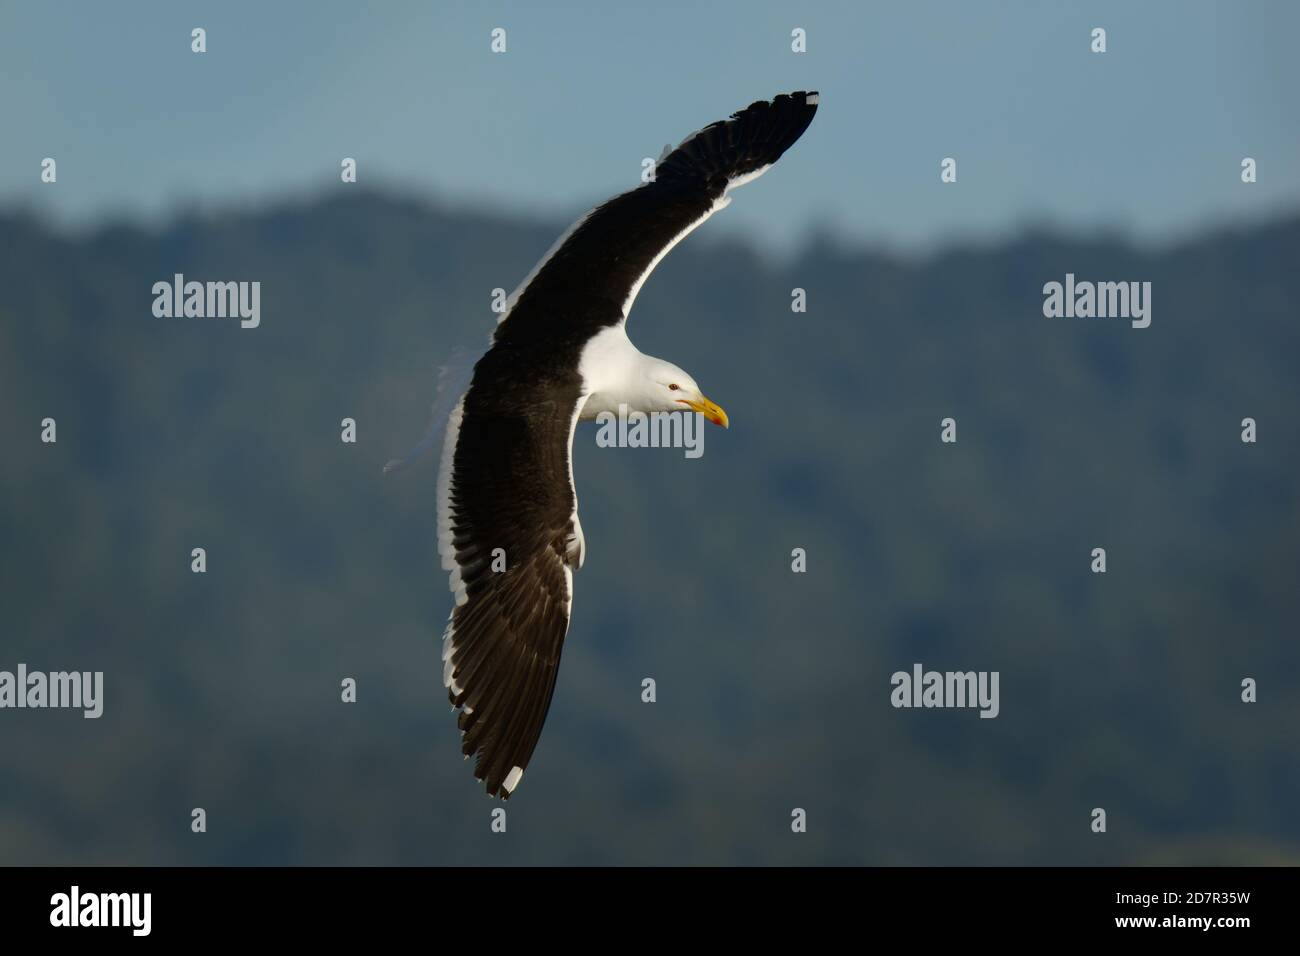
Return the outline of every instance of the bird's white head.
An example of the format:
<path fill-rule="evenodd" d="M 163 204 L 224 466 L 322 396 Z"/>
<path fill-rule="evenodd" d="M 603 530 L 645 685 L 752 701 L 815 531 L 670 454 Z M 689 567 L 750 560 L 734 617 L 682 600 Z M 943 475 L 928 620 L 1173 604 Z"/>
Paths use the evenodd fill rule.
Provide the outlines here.
<path fill-rule="evenodd" d="M 701 413 L 709 421 L 725 428 L 730 426 L 728 416 L 722 408 L 704 396 L 695 380 L 681 368 L 669 362 L 647 356 L 642 364 L 640 379 L 640 393 L 637 404 L 639 410 L 648 412 L 689 410 Z"/>

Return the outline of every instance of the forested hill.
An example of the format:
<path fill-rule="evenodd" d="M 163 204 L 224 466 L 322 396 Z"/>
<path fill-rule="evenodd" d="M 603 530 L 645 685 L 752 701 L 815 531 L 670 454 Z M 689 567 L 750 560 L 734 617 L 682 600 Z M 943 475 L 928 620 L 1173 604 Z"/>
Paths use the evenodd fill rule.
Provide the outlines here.
<path fill-rule="evenodd" d="M 566 223 L 528 223 L 360 193 L 350 198 L 182 219 L 158 232 L 123 226 L 69 238 L 20 213 L 0 214 L 0 668 L 104 671 L 104 714 L 0 710 L 0 863 L 909 863 L 1300 862 L 1300 588 L 1299 217 L 1145 250 L 1117 238 L 1042 234 L 911 259 L 819 241 L 783 262 L 700 230 L 665 260 L 641 292 L 628 331 L 641 349 L 684 366 L 732 417 L 695 460 L 674 449 L 599 449 L 593 427 L 578 429 L 574 461 L 588 551 L 550 719 L 502 835 L 489 832 L 490 803 L 462 760 L 441 680 L 439 638 L 451 601 L 435 550 L 434 462 L 384 477 L 381 465 L 420 439 L 434 395 L 435 370 L 454 346 L 486 344 L 494 289 L 512 290 Z M 891 675 L 913 667 L 1000 672 L 1000 715 L 891 707 Z M 260 282 L 260 320 L 155 316 L 153 285 L 184 280 Z M 1044 284 L 1150 281 L 1151 320 L 1044 317 Z M 192 808 L 207 810 L 208 833 L 190 832 Z M 807 810 L 808 833 L 791 833 L 792 808 Z M 1089 829 L 1095 807 L 1107 810 L 1107 834 Z M 1258 681 L 1258 702 L 1241 702 L 1243 679 Z M 356 679 L 357 702 L 340 701 L 342 679 Z M 355 419 L 357 442 L 340 441 L 342 419 Z M 807 573 L 791 572 L 793 549 L 807 553 Z M 41 442 L 43 419 L 57 422 L 57 442 Z M 1244 418 L 1254 418 L 1258 441 L 1242 442 Z M 206 573 L 191 572 L 196 547 L 206 551 Z"/>

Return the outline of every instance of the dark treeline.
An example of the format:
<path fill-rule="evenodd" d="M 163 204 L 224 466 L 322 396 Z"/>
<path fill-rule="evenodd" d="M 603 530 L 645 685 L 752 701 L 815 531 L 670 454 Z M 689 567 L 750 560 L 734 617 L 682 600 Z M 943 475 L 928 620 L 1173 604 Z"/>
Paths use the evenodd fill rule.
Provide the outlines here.
<path fill-rule="evenodd" d="M 731 431 L 710 430 L 699 460 L 672 449 L 598 449 L 591 425 L 579 430 L 574 455 L 588 552 L 551 717 L 502 835 L 489 832 L 490 802 L 463 763 L 440 679 L 439 639 L 451 600 L 435 549 L 434 461 L 385 477 L 380 468 L 424 432 L 438 366 L 455 346 L 486 344 L 493 288 L 512 289 L 560 229 L 369 196 L 182 220 L 159 232 L 121 226 L 69 239 L 22 215 L 0 216 L 0 666 L 104 671 L 104 712 L 0 710 L 0 863 L 1263 863 L 1300 861 L 1300 644 L 1296 291 L 1300 219 L 1204 235 L 1159 250 L 1043 232 L 912 260 L 819 241 L 784 262 L 702 233 L 677 248 L 643 289 L 629 328 L 639 347 L 683 365 L 732 416 Z M 925 668 L 1000 672 L 1000 715 L 890 707 L 891 673 Z M 1043 317 L 1043 285 L 1070 274 L 1088 281 L 1151 281 L 1153 322 Z M 260 322 L 153 316 L 154 282 L 260 281 Z M 208 833 L 190 832 L 192 808 L 207 810 Z M 357 444 L 339 441 L 343 418 L 357 420 Z M 808 833 L 791 833 L 792 809 L 807 810 Z M 57 444 L 40 442 L 42 419 L 56 419 Z M 206 549 L 207 573 L 190 572 L 192 548 Z M 791 573 L 791 549 L 806 549 L 807 573 Z M 1090 832 L 1095 807 L 1107 810 L 1107 834 Z M 357 703 L 339 701 L 345 677 L 357 680 Z M 1258 680 L 1258 703 L 1240 701 L 1246 677 Z M 945 417 L 956 419 L 957 443 L 939 442 Z M 1245 417 L 1257 420 L 1258 442 L 1240 441 Z M 791 312 L 792 289 L 806 289 L 807 312 Z M 1097 547 L 1107 549 L 1106 574 L 1089 570 Z M 643 678 L 656 680 L 657 702 L 641 702 Z"/>

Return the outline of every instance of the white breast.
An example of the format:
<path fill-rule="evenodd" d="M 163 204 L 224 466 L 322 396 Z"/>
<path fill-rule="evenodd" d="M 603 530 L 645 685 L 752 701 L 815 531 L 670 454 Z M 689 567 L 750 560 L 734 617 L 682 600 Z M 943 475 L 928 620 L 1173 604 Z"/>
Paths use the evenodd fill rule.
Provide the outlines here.
<path fill-rule="evenodd" d="M 603 330 L 588 341 L 580 357 L 579 368 L 586 400 L 579 414 L 580 420 L 590 421 L 603 412 L 618 413 L 619 402 L 626 403 L 635 396 L 641 366 L 646 357 L 629 341 L 624 323 L 620 322 Z"/>

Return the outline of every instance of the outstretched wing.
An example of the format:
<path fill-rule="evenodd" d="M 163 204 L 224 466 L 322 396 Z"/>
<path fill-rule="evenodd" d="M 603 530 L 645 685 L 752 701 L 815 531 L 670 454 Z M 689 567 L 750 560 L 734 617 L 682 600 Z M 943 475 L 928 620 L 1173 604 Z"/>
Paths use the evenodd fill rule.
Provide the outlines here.
<path fill-rule="evenodd" d="M 584 342 L 603 327 L 625 321 L 641 286 L 659 261 L 682 239 L 730 201 L 729 192 L 763 174 L 806 130 L 817 111 L 818 93 L 800 91 L 756 103 L 689 136 L 656 166 L 654 179 L 591 210 L 562 235 L 510 298 L 494 337 L 536 334 L 540 325 L 565 336 L 579 335 Z"/>
<path fill-rule="evenodd" d="M 571 440 L 581 400 L 576 374 L 522 383 L 515 376 L 511 354 L 493 351 L 480 360 L 471 386 L 450 417 L 439 477 L 438 502 L 439 549 L 456 600 L 443 637 L 444 680 L 452 705 L 461 709 L 458 721 L 465 756 L 476 755 L 475 776 L 485 781 L 488 793 L 507 798 L 519 782 L 537 744 L 550 705 L 572 602 L 572 571 L 581 560 L 581 543 L 571 471 Z"/>

